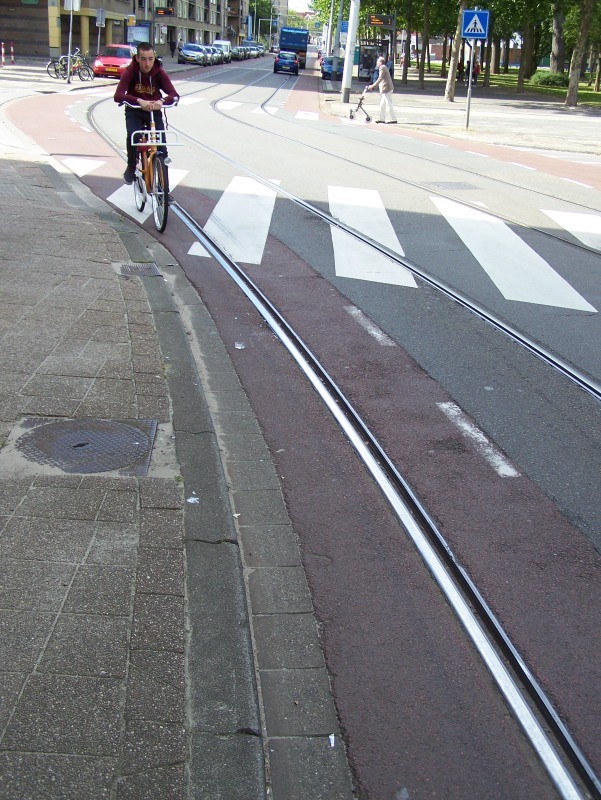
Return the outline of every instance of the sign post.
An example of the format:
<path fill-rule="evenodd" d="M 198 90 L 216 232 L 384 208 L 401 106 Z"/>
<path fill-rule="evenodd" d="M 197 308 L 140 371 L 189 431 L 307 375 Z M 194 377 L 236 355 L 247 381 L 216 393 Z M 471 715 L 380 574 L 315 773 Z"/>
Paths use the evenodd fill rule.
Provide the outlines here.
<path fill-rule="evenodd" d="M 100 41 L 101 29 L 105 27 L 105 19 L 106 13 L 104 8 L 97 9 L 96 21 L 96 25 L 98 29 L 97 48 L 97 54 L 101 53 L 100 52 Z"/>
<path fill-rule="evenodd" d="M 67 66 L 67 83 L 71 84 L 71 61 L 72 39 L 73 17 L 73 11 L 79 12 L 81 8 L 81 0 L 65 0 L 65 10 L 70 11 L 70 21 L 68 43 Z"/>
<path fill-rule="evenodd" d="M 466 131 L 469 127 L 469 123 L 471 100 L 472 80 L 475 50 L 475 45 L 477 40 L 486 40 L 488 35 L 489 15 L 489 10 L 466 10 L 462 11 L 462 38 L 471 40 L 470 50 L 467 105 L 466 118 Z"/>

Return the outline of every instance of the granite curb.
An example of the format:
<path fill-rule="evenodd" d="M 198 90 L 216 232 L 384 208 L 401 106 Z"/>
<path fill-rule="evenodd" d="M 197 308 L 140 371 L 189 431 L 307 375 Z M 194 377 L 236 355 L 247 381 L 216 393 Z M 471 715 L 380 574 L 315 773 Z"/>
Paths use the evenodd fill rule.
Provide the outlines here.
<path fill-rule="evenodd" d="M 0 666 L 0 799 L 123 798 L 230 800 L 348 800 L 354 795 L 297 542 L 271 459 L 251 409 L 208 312 L 174 260 L 155 239 L 92 196 L 73 176 L 60 174 L 38 154 L 32 162 L 16 156 L 1 158 L 0 289 L 4 310 L 0 323 L 0 584 L 3 651 Z M 88 422 L 112 422 L 146 436 L 142 422 L 157 423 L 147 471 L 129 462 L 101 473 L 95 460 L 84 470 L 53 457 L 33 462 L 20 450 L 22 436 L 71 421 Z M 137 276 L 134 268 L 156 263 L 157 277 Z M 69 445 L 81 455 L 89 444 L 87 437 Z"/>

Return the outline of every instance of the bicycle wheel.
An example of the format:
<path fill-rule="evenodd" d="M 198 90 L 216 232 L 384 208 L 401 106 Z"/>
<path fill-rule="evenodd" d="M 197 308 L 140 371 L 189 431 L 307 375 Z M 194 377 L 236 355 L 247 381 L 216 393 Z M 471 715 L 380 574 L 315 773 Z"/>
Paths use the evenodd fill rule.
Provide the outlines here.
<path fill-rule="evenodd" d="M 58 60 L 54 59 L 47 64 L 47 72 L 50 77 L 54 79 L 58 79 L 63 77 L 61 64 Z"/>
<path fill-rule="evenodd" d="M 134 181 L 134 192 L 136 208 L 141 212 L 144 208 L 146 203 L 147 197 L 146 187 L 144 178 L 140 171 L 136 169 L 136 173 Z"/>
<path fill-rule="evenodd" d="M 163 158 L 157 155 L 153 160 L 153 192 L 152 196 L 154 220 L 156 228 L 159 232 L 163 232 L 167 224 L 168 210 L 168 187 L 167 168 L 164 163 Z"/>
<path fill-rule="evenodd" d="M 88 66 L 84 64 L 79 67 L 79 77 L 81 81 L 88 81 L 93 79 L 94 75 L 92 69 Z"/>

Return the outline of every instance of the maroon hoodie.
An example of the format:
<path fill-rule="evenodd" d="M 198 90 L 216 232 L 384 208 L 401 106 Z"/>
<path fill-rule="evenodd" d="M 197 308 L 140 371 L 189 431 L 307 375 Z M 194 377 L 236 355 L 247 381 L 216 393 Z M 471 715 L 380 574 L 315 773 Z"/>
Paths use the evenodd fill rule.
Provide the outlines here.
<path fill-rule="evenodd" d="M 168 75 L 162 67 L 161 62 L 156 59 L 150 72 L 144 75 L 134 57 L 131 63 L 124 71 L 117 86 L 114 97 L 115 102 L 120 103 L 124 101 L 137 105 L 137 101 L 140 97 L 145 100 L 157 100 L 162 98 L 166 104 L 172 103 L 178 95 Z"/>

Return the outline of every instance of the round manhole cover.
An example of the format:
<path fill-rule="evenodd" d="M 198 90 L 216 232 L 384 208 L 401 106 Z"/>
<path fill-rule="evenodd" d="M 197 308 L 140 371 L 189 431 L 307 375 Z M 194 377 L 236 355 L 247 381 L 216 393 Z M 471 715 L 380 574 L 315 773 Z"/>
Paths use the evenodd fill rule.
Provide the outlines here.
<path fill-rule="evenodd" d="M 88 473 L 108 471 L 125 468 L 142 459 L 148 453 L 151 443 L 149 437 L 139 428 L 123 423 L 106 420 L 63 420 L 40 425 L 19 437 L 15 443 L 16 447 L 28 460 L 57 467 L 66 472 Z"/>

